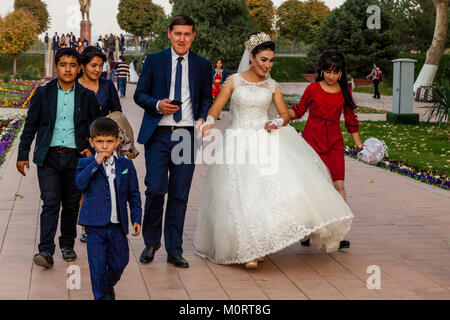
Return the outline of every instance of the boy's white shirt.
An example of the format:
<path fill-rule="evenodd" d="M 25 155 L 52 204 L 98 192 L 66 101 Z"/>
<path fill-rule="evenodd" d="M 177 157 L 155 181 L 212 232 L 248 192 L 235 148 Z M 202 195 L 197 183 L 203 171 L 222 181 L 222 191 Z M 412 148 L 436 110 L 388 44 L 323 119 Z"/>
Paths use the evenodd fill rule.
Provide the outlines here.
<path fill-rule="evenodd" d="M 108 178 L 108 182 L 111 196 L 111 217 L 110 221 L 113 223 L 119 223 L 117 212 L 116 193 L 115 191 L 114 180 L 116 176 L 115 167 L 115 161 L 118 157 L 118 156 L 115 150 L 112 155 L 108 158 L 103 161 L 102 164 Z M 96 158 L 97 157 L 97 153 L 96 152 L 95 157 Z"/>

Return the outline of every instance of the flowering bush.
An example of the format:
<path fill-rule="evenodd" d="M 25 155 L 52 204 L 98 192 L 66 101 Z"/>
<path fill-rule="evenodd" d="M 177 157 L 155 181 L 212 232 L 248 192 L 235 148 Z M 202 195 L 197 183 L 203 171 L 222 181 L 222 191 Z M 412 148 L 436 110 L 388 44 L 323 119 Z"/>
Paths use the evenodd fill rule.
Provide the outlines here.
<path fill-rule="evenodd" d="M 6 155 L 13 143 L 19 131 L 25 120 L 25 116 L 21 115 L 0 115 L 0 166 L 4 161 Z"/>

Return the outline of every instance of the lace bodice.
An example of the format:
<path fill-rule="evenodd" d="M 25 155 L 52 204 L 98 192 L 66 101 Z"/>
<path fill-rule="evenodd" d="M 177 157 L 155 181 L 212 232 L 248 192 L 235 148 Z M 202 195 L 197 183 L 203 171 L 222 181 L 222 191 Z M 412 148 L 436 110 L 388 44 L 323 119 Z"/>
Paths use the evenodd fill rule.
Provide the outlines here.
<path fill-rule="evenodd" d="M 268 111 L 273 101 L 273 94 L 277 85 L 274 79 L 269 78 L 260 82 L 251 82 L 246 80 L 238 73 L 229 77 L 224 85 L 233 85 L 233 92 L 231 96 L 230 115 L 230 128 L 252 128 L 258 126 L 263 122 L 269 120 Z"/>

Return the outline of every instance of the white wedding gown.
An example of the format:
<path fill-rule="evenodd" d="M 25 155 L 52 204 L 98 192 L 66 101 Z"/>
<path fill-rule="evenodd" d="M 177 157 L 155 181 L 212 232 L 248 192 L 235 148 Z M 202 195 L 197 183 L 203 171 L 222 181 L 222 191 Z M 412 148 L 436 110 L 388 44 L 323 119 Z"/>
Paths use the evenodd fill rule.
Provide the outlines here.
<path fill-rule="evenodd" d="M 132 61 L 129 66 L 130 75 L 130 79 L 129 82 L 132 83 L 137 83 L 139 79 L 139 77 L 134 67 L 134 65 Z"/>
<path fill-rule="evenodd" d="M 234 129 L 233 134 L 227 130 L 223 142 L 236 136 L 236 129 L 241 129 L 237 135 L 243 140 L 252 136 L 275 135 L 278 139 L 278 148 L 275 159 L 278 164 L 278 170 L 271 174 L 263 173 L 264 165 L 246 163 L 242 164 L 224 164 L 214 163 L 209 167 L 203 190 L 194 244 L 197 254 L 219 264 L 245 263 L 278 251 L 298 241 L 307 236 L 311 237 L 311 244 L 328 252 L 336 251 L 350 229 L 353 215 L 349 207 L 333 186 L 328 170 L 317 154 L 293 127 L 289 125 L 269 133 L 264 130 L 264 125 L 269 119 L 268 110 L 273 100 L 276 82 L 271 79 L 256 83 L 247 81 L 238 74 L 234 74 L 224 85 L 232 84 L 234 88 L 231 98 L 231 111 L 230 129 Z M 223 152 L 215 152 L 218 160 L 222 156 Z M 227 147 L 225 152 L 236 152 L 236 148 L 231 150 Z M 244 152 L 250 152 L 248 146 Z"/>

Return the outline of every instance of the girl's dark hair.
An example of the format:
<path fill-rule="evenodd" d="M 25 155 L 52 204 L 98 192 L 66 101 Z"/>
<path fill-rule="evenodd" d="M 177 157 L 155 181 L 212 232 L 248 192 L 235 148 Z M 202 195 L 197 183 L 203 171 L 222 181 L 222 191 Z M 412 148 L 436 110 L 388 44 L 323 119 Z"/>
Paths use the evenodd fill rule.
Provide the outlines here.
<path fill-rule="evenodd" d="M 101 52 L 97 47 L 91 46 L 89 46 L 85 48 L 81 55 L 81 64 L 83 65 L 87 65 L 94 57 L 98 57 L 102 59 L 103 62 L 106 62 L 106 55 Z"/>
<path fill-rule="evenodd" d="M 90 62 L 91 62 L 94 57 L 98 57 L 102 59 L 103 63 L 105 63 L 107 59 L 106 60 L 106 55 L 101 52 L 97 47 L 91 46 L 87 46 L 83 51 L 81 55 L 81 64 L 85 66 Z M 77 78 L 80 78 L 83 74 L 83 69 L 81 69 L 79 74 L 78 74 Z"/>
<path fill-rule="evenodd" d="M 347 80 L 347 75 L 345 59 L 343 55 L 339 52 L 335 50 L 328 50 L 320 57 L 319 62 L 319 66 L 317 72 L 316 82 L 324 80 L 323 71 L 342 71 L 342 75 L 338 81 L 346 104 L 355 110 L 356 106 L 353 100 L 351 94 L 350 96 Z"/>
<path fill-rule="evenodd" d="M 268 42 L 264 42 L 256 46 L 251 52 L 251 53 L 254 57 L 260 52 L 266 50 L 270 50 L 274 52 L 275 52 L 275 43 L 272 41 L 266 41 Z M 259 34 L 261 32 L 254 32 L 248 36 L 248 40 L 253 35 Z"/>

